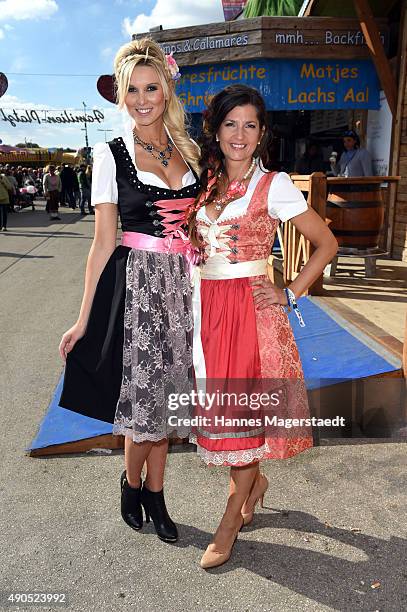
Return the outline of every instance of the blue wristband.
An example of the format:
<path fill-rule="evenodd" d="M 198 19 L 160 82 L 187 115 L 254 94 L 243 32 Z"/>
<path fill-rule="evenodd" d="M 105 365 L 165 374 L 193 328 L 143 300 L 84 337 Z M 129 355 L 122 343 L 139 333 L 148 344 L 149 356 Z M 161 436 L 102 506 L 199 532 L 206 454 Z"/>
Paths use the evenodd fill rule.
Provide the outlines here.
<path fill-rule="evenodd" d="M 287 299 L 288 312 L 290 312 L 292 308 L 295 313 L 301 327 L 305 327 L 305 323 L 302 316 L 297 304 L 296 300 L 295 295 L 292 290 L 287 287 L 284 288 L 284 289 Z"/>

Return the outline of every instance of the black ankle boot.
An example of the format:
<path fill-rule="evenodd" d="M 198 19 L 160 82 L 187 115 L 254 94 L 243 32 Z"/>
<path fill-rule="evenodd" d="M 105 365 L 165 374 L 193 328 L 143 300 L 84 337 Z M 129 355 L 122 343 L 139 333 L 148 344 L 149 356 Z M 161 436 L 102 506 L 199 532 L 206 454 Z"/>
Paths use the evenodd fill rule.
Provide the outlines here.
<path fill-rule="evenodd" d="M 141 493 L 141 486 L 138 488 L 134 488 L 129 485 L 126 476 L 126 472 L 124 471 L 121 476 L 121 514 L 124 521 L 134 530 L 140 530 L 143 525 L 143 515 L 140 501 Z"/>
<path fill-rule="evenodd" d="M 146 523 L 150 522 L 150 517 L 152 518 L 155 528 L 157 534 L 160 539 L 166 542 L 173 542 L 177 541 L 178 537 L 177 527 L 176 526 L 170 517 L 166 508 L 163 490 L 156 492 L 149 491 L 144 483 L 141 493 L 141 503 L 144 508 L 146 516 Z"/>

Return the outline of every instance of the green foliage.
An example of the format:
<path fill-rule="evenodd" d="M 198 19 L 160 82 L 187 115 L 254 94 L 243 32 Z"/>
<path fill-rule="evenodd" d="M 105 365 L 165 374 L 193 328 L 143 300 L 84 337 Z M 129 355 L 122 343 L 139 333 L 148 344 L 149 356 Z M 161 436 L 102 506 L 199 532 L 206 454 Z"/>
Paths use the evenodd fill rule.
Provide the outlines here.
<path fill-rule="evenodd" d="M 26 142 L 22 143 L 17 143 L 15 146 L 19 148 L 39 148 L 39 146 L 37 143 L 29 142 Z"/>
<path fill-rule="evenodd" d="M 303 0 L 248 0 L 247 4 L 244 11 L 244 18 L 251 18 L 263 16 L 297 16 L 300 9 L 303 3 Z"/>

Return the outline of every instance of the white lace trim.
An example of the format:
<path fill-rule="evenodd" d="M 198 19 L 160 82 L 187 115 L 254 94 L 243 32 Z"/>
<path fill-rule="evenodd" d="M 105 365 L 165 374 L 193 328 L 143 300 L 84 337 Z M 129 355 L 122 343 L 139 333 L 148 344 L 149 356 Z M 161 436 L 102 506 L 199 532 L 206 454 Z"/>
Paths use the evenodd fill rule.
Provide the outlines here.
<path fill-rule="evenodd" d="M 269 453 L 269 447 L 267 442 L 259 448 L 248 449 L 237 451 L 210 451 L 204 448 L 199 445 L 195 434 L 190 434 L 189 438 L 189 442 L 195 444 L 197 448 L 197 454 L 199 455 L 206 465 L 217 465 L 215 466 L 229 465 L 248 464 L 260 460 Z"/>

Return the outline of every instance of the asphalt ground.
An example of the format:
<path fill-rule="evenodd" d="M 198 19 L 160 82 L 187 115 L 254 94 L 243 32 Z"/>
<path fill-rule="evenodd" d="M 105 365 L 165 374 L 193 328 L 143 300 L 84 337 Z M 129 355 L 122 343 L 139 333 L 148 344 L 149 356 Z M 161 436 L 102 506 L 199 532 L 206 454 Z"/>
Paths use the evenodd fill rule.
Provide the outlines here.
<path fill-rule="evenodd" d="M 61 208 L 62 222 L 49 222 L 41 202 L 36 211 L 26 210 L 10 216 L 8 234 L 0 233 L 0 276 L 1 320 L 0 331 L 1 455 L 0 588 L 2 595 L 0 610 L 7 610 L 6 601 L 10 593 L 65 593 L 68 603 L 63 609 L 86 611 L 96 610 L 185 611 L 289 612 L 338 610 L 342 611 L 397 612 L 407 609 L 407 507 L 406 444 L 369 440 L 315 447 L 289 460 L 263 463 L 263 468 L 270 481 L 264 509 L 258 510 L 252 525 L 240 532 L 230 563 L 205 573 L 198 563 L 222 514 L 226 498 L 228 475 L 227 468 L 206 468 L 190 447 L 176 447 L 169 457 L 166 478 L 166 497 L 169 510 L 179 526 L 180 542 L 170 545 L 158 540 L 149 524 L 139 534 L 126 527 L 119 513 L 119 479 L 123 466 L 123 453 L 30 458 L 25 451 L 38 429 L 63 368 L 57 349 L 61 334 L 75 321 L 81 299 L 85 263 L 93 232 L 93 218 Z M 22 604 L 14 610 L 57 610 L 60 606 L 50 605 L 44 607 Z"/>

